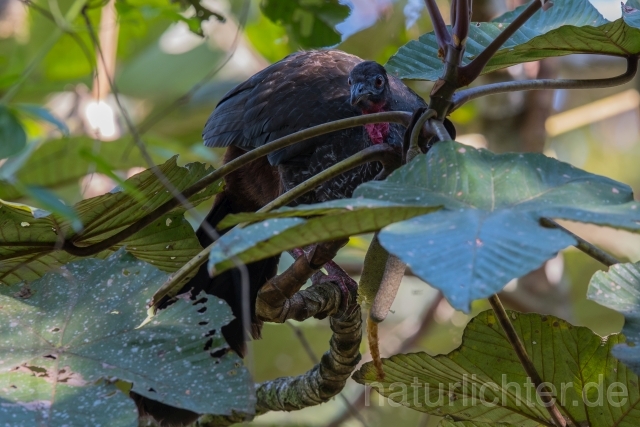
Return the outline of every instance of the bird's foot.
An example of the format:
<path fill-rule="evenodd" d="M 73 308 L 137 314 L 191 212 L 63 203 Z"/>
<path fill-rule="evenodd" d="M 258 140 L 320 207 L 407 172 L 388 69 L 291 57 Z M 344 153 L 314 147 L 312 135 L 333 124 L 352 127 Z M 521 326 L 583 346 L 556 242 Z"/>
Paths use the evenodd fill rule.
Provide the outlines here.
<path fill-rule="evenodd" d="M 312 285 L 331 282 L 336 285 L 340 289 L 342 296 L 340 307 L 340 312 L 344 315 L 350 315 L 357 306 L 357 291 L 358 287 L 357 282 L 353 279 L 338 265 L 332 260 L 331 260 L 324 264 L 324 268 L 328 274 L 325 274 L 321 271 L 315 272 L 311 278 Z"/>

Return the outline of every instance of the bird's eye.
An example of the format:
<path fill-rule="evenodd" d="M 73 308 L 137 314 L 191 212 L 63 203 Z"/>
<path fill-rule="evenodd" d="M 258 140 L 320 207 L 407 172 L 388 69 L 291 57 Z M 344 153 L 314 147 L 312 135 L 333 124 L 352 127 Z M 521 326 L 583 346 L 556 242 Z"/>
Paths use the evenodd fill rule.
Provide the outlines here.
<path fill-rule="evenodd" d="M 375 84 L 376 87 L 381 87 L 383 83 L 383 80 L 381 76 L 377 76 L 379 77 L 376 77 Z"/>
<path fill-rule="evenodd" d="M 350 78 L 348 78 L 348 85 L 351 86 L 352 84 L 352 82 Z"/>

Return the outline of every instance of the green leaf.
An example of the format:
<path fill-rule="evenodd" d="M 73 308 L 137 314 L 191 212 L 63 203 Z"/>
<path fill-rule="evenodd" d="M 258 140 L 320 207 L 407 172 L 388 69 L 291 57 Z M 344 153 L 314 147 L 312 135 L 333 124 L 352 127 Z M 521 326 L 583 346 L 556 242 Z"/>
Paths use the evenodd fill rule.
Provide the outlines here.
<path fill-rule="evenodd" d="M 10 427 L 31 427 L 35 426 L 64 427 L 107 425 L 111 427 L 138 427 L 138 414 L 135 403 L 111 384 L 104 384 L 81 386 L 70 385 L 68 380 L 61 375 L 55 381 L 33 367 L 24 366 L 15 371 L 0 373 L 0 420 L 11 420 Z"/>
<path fill-rule="evenodd" d="M 27 138 L 26 133 L 20 122 L 15 116 L 7 107 L 0 105 L 0 159 L 9 157 L 17 153 L 25 147 Z"/>
<path fill-rule="evenodd" d="M 0 201 L 0 232 L 3 237 L 3 244 L 0 248 L 0 281 L 9 284 L 36 279 L 51 269 L 69 262 L 75 257 L 59 249 L 62 239 L 71 240 L 78 246 L 86 246 L 99 242 L 129 226 L 171 199 L 171 195 L 150 169 L 128 179 L 127 184 L 137 189 L 139 195 L 145 196 L 143 201 L 118 188 L 107 194 L 79 202 L 73 207 L 85 229 L 77 236 L 68 220 L 24 205 Z M 111 248 L 96 255 L 103 258 L 126 244 L 129 252 L 165 271 L 174 271 L 202 250 L 191 225 L 183 218 L 184 208 L 178 207 L 145 228 Z M 199 162 L 179 167 L 175 157 L 157 168 L 179 191 L 184 190 L 212 171 Z M 221 190 L 223 182 L 219 181 L 189 199 L 193 205 L 197 205 Z"/>
<path fill-rule="evenodd" d="M 610 22 L 603 18 L 597 10 L 586 0 L 556 0 L 551 8 L 546 11 L 540 10 L 513 35 L 506 42 L 484 68 L 483 73 L 525 62 L 578 53 L 603 54 L 617 56 L 640 55 L 640 20 L 630 18 L 633 14 L 627 13 L 625 18 Z M 401 78 L 424 80 L 436 80 L 442 75 L 443 63 L 438 57 L 438 47 L 433 32 L 422 35 L 417 41 L 411 41 L 399 49 L 386 65 L 388 71 Z M 465 65 L 486 48 L 526 6 L 522 6 L 488 23 L 471 24 L 463 61 Z"/>
<path fill-rule="evenodd" d="M 274 22 L 284 26 L 293 39 L 297 41 L 302 48 L 316 48 L 337 45 L 341 40 L 340 34 L 335 29 L 335 25 L 345 20 L 349 16 L 350 7 L 335 0 L 294 0 L 290 1 L 272 0 L 262 0 L 260 7 L 264 15 Z"/>
<path fill-rule="evenodd" d="M 49 273 L 29 286 L 27 299 L 13 298 L 13 290 L 6 288 L 0 290 L 0 352 L 3 356 L 2 371 L 7 372 L 17 368 L 38 373 L 55 381 L 80 386 L 102 379 L 117 379 L 132 383 L 132 391 L 152 399 L 199 413 L 229 414 L 233 411 L 250 413 L 254 407 L 251 378 L 236 353 L 227 352 L 219 358 L 213 354 L 228 347 L 219 330 L 233 319 L 230 308 L 221 300 L 211 295 L 201 296 L 196 302 L 181 298 L 169 308 L 161 311 L 148 322 L 140 326 L 146 315 L 146 304 L 156 288 L 168 278 L 166 274 L 121 250 L 105 260 L 87 259 L 68 264 L 56 272 Z"/>
<path fill-rule="evenodd" d="M 37 105 L 23 104 L 17 104 L 16 108 L 38 119 L 48 122 L 52 124 L 65 135 L 69 135 L 69 130 L 66 124 L 62 121 L 56 117 L 47 109 L 43 107 Z"/>
<path fill-rule="evenodd" d="M 422 206 L 444 205 L 446 209 L 386 227 L 378 235 L 382 246 L 408 264 L 416 275 L 443 292 L 454 308 L 468 311 L 473 300 L 487 297 L 498 292 L 511 280 L 532 271 L 566 247 L 575 243 L 574 238 L 560 230 L 541 227 L 540 218 L 558 218 L 633 230 L 640 230 L 640 203 L 634 202 L 632 191 L 628 186 L 605 177 L 591 174 L 541 154 L 496 154 L 449 141 L 436 144 L 428 153 L 396 171 L 386 181 L 373 181 L 363 184 L 354 192 L 354 196 Z"/>
<path fill-rule="evenodd" d="M 466 327 L 460 347 L 446 355 L 431 356 L 425 353 L 401 354 L 382 360 L 385 379 L 378 380 L 375 368 L 370 361 L 352 376 L 359 383 L 369 385 L 391 401 L 419 411 L 442 416 L 448 415 L 463 423 L 443 424 L 448 427 L 485 427 L 505 424 L 509 426 L 528 427 L 553 425 L 548 413 L 492 311 L 485 311 L 471 321 Z M 569 417 L 575 426 L 588 425 L 592 427 L 631 426 L 640 424 L 640 406 L 638 377 L 610 354 L 611 348 L 625 339 L 622 335 L 613 335 L 603 338 L 584 327 L 576 327 L 561 319 L 551 316 L 510 312 L 509 316 L 537 371 L 555 398 L 555 402 L 564 416 Z"/>
<path fill-rule="evenodd" d="M 640 263 L 627 263 L 611 266 L 608 272 L 599 271 L 595 273 L 589 284 L 588 293 L 588 298 L 604 306 L 615 310 L 624 315 L 625 323 L 622 331 L 627 339 L 626 345 L 622 344 L 613 348 L 613 355 L 624 363 L 636 373 L 640 373 Z"/>
<path fill-rule="evenodd" d="M 224 221 L 225 226 L 239 222 L 265 220 L 242 228 L 236 228 L 221 237 L 211 251 L 209 261 L 209 270 L 220 273 L 234 266 L 232 257 L 236 257 L 245 264 L 275 255 L 287 250 L 319 242 L 333 240 L 378 230 L 389 224 L 437 210 L 440 206 L 415 206 L 398 204 L 381 201 L 360 199 L 334 201 L 312 205 L 302 205 L 292 209 L 286 208 L 270 213 L 243 214 L 234 216 Z M 310 219 L 292 218 L 295 216 L 317 216 Z"/>

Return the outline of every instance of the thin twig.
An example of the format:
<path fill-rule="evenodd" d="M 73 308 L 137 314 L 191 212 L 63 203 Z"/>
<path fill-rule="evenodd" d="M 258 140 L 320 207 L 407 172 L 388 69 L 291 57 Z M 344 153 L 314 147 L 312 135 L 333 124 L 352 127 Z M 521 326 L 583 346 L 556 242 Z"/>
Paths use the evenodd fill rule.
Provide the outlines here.
<path fill-rule="evenodd" d="M 548 0 L 533 0 L 530 5 L 507 26 L 481 53 L 468 64 L 459 68 L 458 87 L 466 86 L 475 80 L 480 74 L 489 61 L 510 37 L 530 19 Z"/>
<path fill-rule="evenodd" d="M 638 68 L 638 57 L 634 56 L 627 58 L 627 69 L 624 74 L 610 78 L 594 79 L 553 79 L 525 80 L 493 83 L 460 91 L 454 94 L 453 99 L 454 106 L 451 111 L 453 111 L 469 101 L 480 97 L 495 94 L 509 92 L 533 90 L 556 89 L 585 89 L 611 87 L 621 85 L 631 81 L 637 72 Z"/>
<path fill-rule="evenodd" d="M 429 122 L 430 126 L 435 130 L 436 135 L 440 141 L 451 140 L 452 138 L 442 122 L 436 119 L 431 119 Z"/>
<path fill-rule="evenodd" d="M 577 243 L 575 247 L 596 260 L 609 267 L 616 264 L 619 264 L 621 261 L 573 233 L 551 219 L 545 218 L 541 218 L 540 223 L 544 226 L 550 228 L 555 228 L 561 230 L 575 239 L 576 239 Z"/>
<path fill-rule="evenodd" d="M 219 73 L 222 68 L 232 59 L 236 51 L 244 27 L 248 18 L 250 1 L 246 0 L 243 5 L 242 12 L 238 21 L 237 30 L 228 53 L 224 59 L 214 67 L 201 79 L 186 92 L 160 111 L 150 116 L 141 123 L 138 128 L 140 134 L 144 134 L 158 122 L 174 110 L 182 105 L 186 104 L 194 95 L 199 90 L 208 82 Z"/>
<path fill-rule="evenodd" d="M 457 49 L 464 48 L 468 36 L 471 16 L 471 0 L 452 0 L 452 11 L 455 4 L 455 19 L 452 23 L 452 32 L 453 46 Z"/>
<path fill-rule="evenodd" d="M 433 27 L 437 42 L 443 56 L 444 56 L 446 50 L 448 45 L 451 44 L 451 37 L 435 0 L 425 0 L 426 7 L 432 22 Z"/>
<path fill-rule="evenodd" d="M 382 144 L 369 147 L 332 166 L 317 174 L 282 195 L 263 207 L 257 212 L 267 212 L 271 210 L 285 205 L 303 195 L 320 184 L 364 163 L 375 161 L 383 161 L 391 156 L 397 156 L 399 161 L 399 156 L 391 147 L 386 144 Z M 206 262 L 212 249 L 219 241 L 215 241 L 204 249 L 176 272 L 156 291 L 150 303 L 150 307 L 155 307 L 161 299 L 168 295 L 173 295 L 177 291 L 183 280 L 190 276 L 193 272 Z M 370 115 L 364 115 L 356 118 L 363 118 Z M 337 123 L 336 121 L 329 124 Z"/>
<path fill-rule="evenodd" d="M 416 156 L 421 153 L 419 145 L 419 136 L 421 132 L 424 125 L 428 120 L 437 116 L 437 111 L 430 109 L 428 109 L 419 117 L 411 131 L 410 144 L 406 154 L 406 163 L 409 163 Z"/>
<path fill-rule="evenodd" d="M 542 387 L 543 381 L 526 351 L 526 350 L 498 296 L 494 295 L 489 297 L 489 301 L 497 318 L 503 329 L 507 339 L 510 343 L 526 373 L 536 387 L 536 392 L 546 408 L 554 423 L 558 427 L 566 427 L 567 423 L 556 406 L 554 398 L 546 386 Z"/>
<path fill-rule="evenodd" d="M 52 34 L 49 35 L 45 43 L 40 49 L 26 69 L 22 72 L 19 80 L 4 94 L 0 100 L 0 104 L 7 104 L 19 91 L 23 84 L 27 81 L 31 74 L 45 57 L 63 34 L 65 34 L 65 30 L 59 27 L 56 27 Z M 64 17 L 66 22 L 72 22 L 79 15 L 86 4 L 87 0 L 75 0 Z"/>
<path fill-rule="evenodd" d="M 67 29 L 65 32 L 75 41 L 92 68 L 94 66 L 93 62 L 93 58 L 89 49 L 80 36 L 74 31 Z M 53 22 L 57 24 L 57 22 L 52 13 L 30 0 L 18 0 L 23 3 L 23 4 L 39 13 L 46 18 Z"/>
<path fill-rule="evenodd" d="M 405 112 L 385 112 L 359 116 L 340 120 L 316 126 L 288 135 L 252 150 L 227 163 L 186 189 L 182 193 L 183 198 L 190 198 L 225 176 L 241 167 L 270 153 L 279 149 L 310 138 L 332 132 L 371 123 L 393 122 L 405 125 L 409 122 L 412 114 Z M 87 246 L 78 246 L 74 243 L 82 241 L 82 234 L 73 236 L 66 241 L 63 250 L 73 255 L 80 256 L 88 256 L 96 254 L 113 246 L 123 241 L 152 223 L 181 204 L 179 199 L 173 198 L 121 231 L 100 242 Z"/>
<path fill-rule="evenodd" d="M 381 144 L 368 147 L 344 160 L 339 162 L 308 179 L 291 190 L 283 194 L 259 210 L 258 212 L 268 212 L 272 210 L 286 205 L 315 188 L 322 183 L 327 181 L 337 176 L 362 164 L 375 161 L 383 161 L 391 156 L 400 156 L 391 147 L 386 144 Z"/>

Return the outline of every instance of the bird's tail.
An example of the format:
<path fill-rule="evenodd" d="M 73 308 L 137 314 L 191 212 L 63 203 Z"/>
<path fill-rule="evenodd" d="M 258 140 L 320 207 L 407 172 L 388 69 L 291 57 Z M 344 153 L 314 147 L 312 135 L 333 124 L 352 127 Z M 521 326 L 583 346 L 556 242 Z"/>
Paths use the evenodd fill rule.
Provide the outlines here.
<path fill-rule="evenodd" d="M 248 264 L 247 263 L 249 300 L 242 299 L 242 281 L 240 270 L 236 268 L 224 272 L 212 278 L 208 274 L 206 263 L 202 265 L 195 276 L 184 285 L 181 292 L 190 291 L 193 296 L 203 291 L 223 299 L 231 308 L 235 319 L 220 330 L 229 346 L 242 357 L 246 350 L 244 330 L 249 330 L 253 338 L 259 338 L 262 324 L 255 316 L 255 306 L 258 292 L 261 286 L 276 274 L 280 255 Z M 217 196 L 213 207 L 205 219 L 205 222 L 215 229 L 221 220 L 229 214 L 238 213 L 226 193 L 222 192 Z M 206 247 L 212 243 L 214 239 L 201 227 L 195 232 L 202 246 Z M 251 325 L 243 325 L 243 308 L 249 310 Z M 218 234 L 223 235 L 229 230 L 221 230 Z M 248 308 L 242 305 L 248 303 Z"/>

